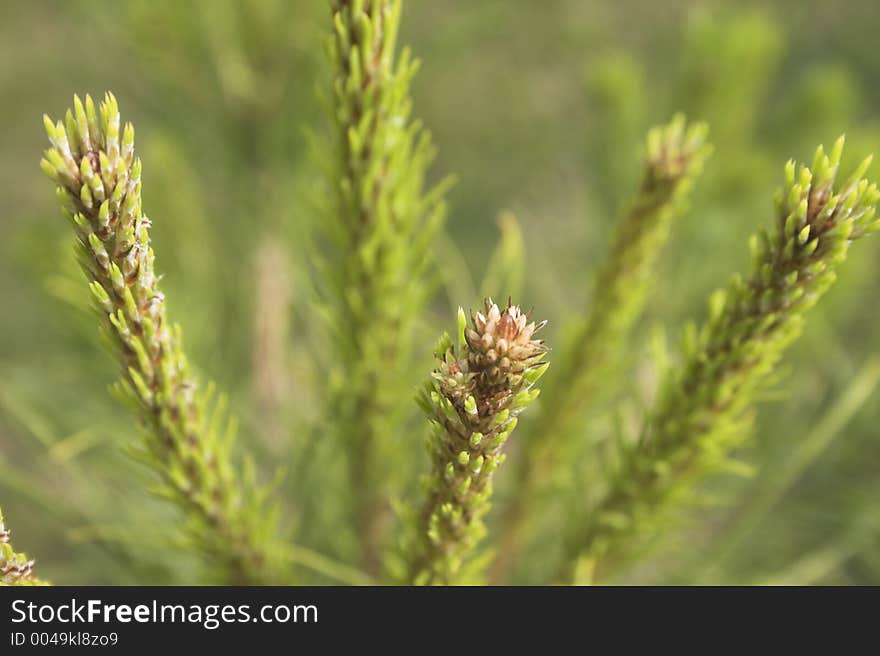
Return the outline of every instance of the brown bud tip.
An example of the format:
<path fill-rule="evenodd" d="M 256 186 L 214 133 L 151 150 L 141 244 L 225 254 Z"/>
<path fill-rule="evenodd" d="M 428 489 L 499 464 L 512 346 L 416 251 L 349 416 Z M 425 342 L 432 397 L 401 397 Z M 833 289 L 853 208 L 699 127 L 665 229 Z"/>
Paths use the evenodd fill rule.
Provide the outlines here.
<path fill-rule="evenodd" d="M 547 323 L 529 322 L 527 314 L 518 306 L 509 303 L 503 311 L 491 299 L 487 299 L 485 306 L 485 313 L 477 312 L 472 316 L 473 330 L 466 330 L 466 339 L 470 348 L 469 361 L 470 371 L 474 373 L 483 373 L 492 378 L 505 377 L 509 374 L 519 374 L 529 367 L 537 364 L 546 349 L 541 340 L 533 339 L 534 334 Z"/>

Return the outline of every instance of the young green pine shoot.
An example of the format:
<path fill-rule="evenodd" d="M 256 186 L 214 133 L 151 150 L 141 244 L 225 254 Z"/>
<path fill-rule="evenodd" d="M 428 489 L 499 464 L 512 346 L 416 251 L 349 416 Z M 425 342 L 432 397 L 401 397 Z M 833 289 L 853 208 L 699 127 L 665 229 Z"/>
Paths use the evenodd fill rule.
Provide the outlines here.
<path fill-rule="evenodd" d="M 582 437 L 582 432 L 574 429 L 588 408 L 597 401 L 597 392 L 605 386 L 628 333 L 642 311 L 660 255 L 668 239 L 673 219 L 680 214 L 694 182 L 699 176 L 711 149 L 705 142 L 706 124 L 687 125 L 683 116 L 678 115 L 669 124 L 651 129 L 647 137 L 641 185 L 630 210 L 616 228 L 609 255 L 600 269 L 594 284 L 591 305 L 587 314 L 578 324 L 564 358 L 550 378 L 538 418 L 523 436 L 523 449 L 514 469 L 517 493 L 505 511 L 498 557 L 492 568 L 492 580 L 505 582 L 517 554 L 536 490 L 558 462 L 563 462 L 574 440 Z"/>
<path fill-rule="evenodd" d="M 134 128 L 129 122 L 122 129 L 116 99 L 109 93 L 98 108 L 87 95 L 84 103 L 75 96 L 73 111 L 68 110 L 64 122 L 43 117 L 51 145 L 40 165 L 57 186 L 57 195 L 77 237 L 77 254 L 101 318 L 104 337 L 122 369 L 122 379 L 116 390 L 149 432 L 141 456 L 161 477 L 160 493 L 178 505 L 189 520 L 189 538 L 219 569 L 224 580 L 231 583 L 279 582 L 274 541 L 277 514 L 274 507 L 266 508 L 268 490 L 258 487 L 251 465 L 242 476 L 234 468 L 231 457 L 234 424 L 224 418 L 224 401 L 212 402 L 212 392 L 199 393 L 182 349 L 181 330 L 167 319 L 164 295 L 159 289 L 149 231 L 150 223 L 141 206 L 141 163 L 134 153 Z"/>
<path fill-rule="evenodd" d="M 778 216 L 773 234 L 763 230 L 751 240 L 751 272 L 747 278 L 735 276 L 726 290 L 716 291 L 709 300 L 709 317 L 700 329 L 691 324 L 684 335 L 682 364 L 666 372 L 654 407 L 637 442 L 622 447 L 619 466 L 604 497 L 592 509 L 589 520 L 578 531 L 569 545 L 569 559 L 561 576 L 565 581 L 582 580 L 610 573 L 626 555 L 633 539 L 659 521 L 661 511 L 686 494 L 696 476 L 712 470 L 738 468 L 728 455 L 746 436 L 755 394 L 767 380 L 786 348 L 801 333 L 805 312 L 816 303 L 836 279 L 836 269 L 846 257 L 850 243 L 880 228 L 875 212 L 880 193 L 875 185 L 862 178 L 870 162 L 868 157 L 842 185 L 834 186 L 844 141 L 841 136 L 828 156 L 819 146 L 812 169 L 789 162 L 785 168 L 785 185 L 775 198 Z"/>
<path fill-rule="evenodd" d="M 16 552 L 10 543 L 11 533 L 5 526 L 2 511 L 0 509 L 0 586 L 34 586 L 47 585 L 49 584 L 35 577 L 33 571 L 34 561 L 25 554 Z"/>
<path fill-rule="evenodd" d="M 349 458 L 353 496 L 358 500 L 355 521 L 365 567 L 374 574 L 381 568 L 381 548 L 390 508 L 388 487 L 401 475 L 392 465 L 397 448 L 391 440 L 399 431 L 399 399 L 415 381 L 409 381 L 412 330 L 431 284 L 425 279 L 430 245 L 443 216 L 442 194 L 445 184 L 426 191 L 425 174 L 435 152 L 420 123 L 411 119 L 410 82 L 417 68 L 408 51 L 394 56 L 401 11 L 401 0 L 331 0 L 334 30 L 330 49 L 334 74 L 332 97 L 336 159 L 332 174 L 332 189 L 336 196 L 326 227 L 338 259 L 327 263 L 319 275 L 333 304 L 333 329 L 337 337 L 337 360 L 343 368 L 329 405 Z"/>
<path fill-rule="evenodd" d="M 427 498 L 417 520 L 417 536 L 411 548 L 408 581 L 415 584 L 451 584 L 459 581 L 463 561 L 485 532 L 482 518 L 489 509 L 492 475 L 505 458 L 502 447 L 516 426 L 518 414 L 537 397 L 539 390 L 532 387 L 549 366 L 543 359 L 547 349 L 534 335 L 545 323 L 531 323 L 518 306 L 509 305 L 503 310 L 487 299 L 485 314 L 477 313 L 472 318 L 472 327 L 467 327 L 463 311 L 459 309 L 459 342 L 457 351 L 447 333 L 440 339 L 435 354 L 438 366 L 418 400 L 432 427 L 428 444 L 433 469 L 426 482 Z"/>

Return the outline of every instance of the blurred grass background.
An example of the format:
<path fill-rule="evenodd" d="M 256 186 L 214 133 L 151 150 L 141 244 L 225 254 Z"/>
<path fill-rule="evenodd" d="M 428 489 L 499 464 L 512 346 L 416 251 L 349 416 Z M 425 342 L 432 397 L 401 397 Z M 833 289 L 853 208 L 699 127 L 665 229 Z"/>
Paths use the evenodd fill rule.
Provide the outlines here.
<path fill-rule="evenodd" d="M 309 156 L 307 131 L 324 129 L 320 97 L 329 9 L 305 0 L 68 2 L 5 2 L 0 39 L 2 230 L 0 260 L 0 498 L 17 547 L 38 557 L 40 575 L 60 583 L 185 583 L 199 580 L 195 561 L 165 551 L 179 518 L 143 491 L 150 478 L 123 452 L 138 431 L 106 390 L 116 371 L 100 345 L 66 227 L 37 164 L 45 142 L 40 115 L 60 115 L 74 93 L 116 93 L 125 119 L 133 121 L 144 166 L 144 195 L 172 316 L 184 325 L 187 348 L 203 379 L 217 380 L 242 418 L 242 438 L 267 467 L 288 462 L 289 527 L 299 544 L 338 552 L 330 532 L 348 501 L 334 494 L 333 453 L 320 466 L 303 457 L 304 435 L 315 429 L 318 390 L 327 371 L 310 301 L 305 239 L 314 218 L 310 195 L 317 172 Z M 685 319 L 702 316 L 706 294 L 747 265 L 747 236 L 773 218 L 772 196 L 787 158 L 811 159 L 814 147 L 847 133 L 849 163 L 880 148 L 880 62 L 874 49 L 880 6 L 871 0 L 775 2 L 414 0 L 405 3 L 403 39 L 424 62 L 414 87 L 415 105 L 440 147 L 434 175 L 456 174 L 446 235 L 436 246 L 445 275 L 424 327 L 426 366 L 438 325 L 450 326 L 453 306 L 477 304 L 487 263 L 499 237 L 498 212 L 513 210 L 528 254 L 521 302 L 551 321 L 546 338 L 553 345 L 570 317 L 587 305 L 590 276 L 603 254 L 611 228 L 637 182 L 642 134 L 677 111 L 710 124 L 715 151 L 687 214 L 677 224 L 630 360 L 621 366 L 620 412 L 634 414 L 650 393 L 649 344 L 662 325 L 672 347 Z M 715 478 L 705 483 L 706 502 L 626 576 L 626 581 L 658 583 L 880 583 L 880 448 L 876 383 L 880 375 L 880 245 L 873 240 L 853 250 L 838 284 L 810 317 L 806 333 L 786 360 L 779 382 L 760 408 L 756 438 L 743 458 L 756 468 L 753 478 Z M 518 570 L 518 581 L 540 582 L 554 530 L 569 517 L 564 512 L 545 519 L 542 535 Z M 592 484 L 574 461 L 561 508 L 581 505 Z M 501 470 L 497 506 L 512 492 Z M 416 430 L 411 449 L 422 452 L 422 433 Z M 602 439 L 600 422 L 584 438 Z"/>

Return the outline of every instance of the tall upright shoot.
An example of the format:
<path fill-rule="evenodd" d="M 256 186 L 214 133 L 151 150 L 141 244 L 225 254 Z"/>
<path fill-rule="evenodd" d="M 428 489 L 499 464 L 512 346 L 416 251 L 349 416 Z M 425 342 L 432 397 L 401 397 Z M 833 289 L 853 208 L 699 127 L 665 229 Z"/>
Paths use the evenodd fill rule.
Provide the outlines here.
<path fill-rule="evenodd" d="M 348 459 L 350 480 L 356 504 L 355 521 L 364 565 L 374 573 L 381 568 L 381 552 L 388 515 L 390 487 L 398 476 L 393 467 L 401 401 L 416 382 L 411 376 L 411 335 L 429 285 L 425 275 L 429 244 L 442 218 L 441 188 L 425 189 L 425 173 L 435 154 L 429 137 L 411 116 L 410 83 L 417 66 L 406 49 L 399 57 L 395 51 L 401 12 L 401 0 L 330 0 L 334 31 L 330 50 L 333 69 L 332 95 L 333 135 L 336 162 L 330 179 L 335 199 L 327 229 L 334 252 L 322 273 L 332 313 L 338 364 L 342 371 L 329 402 Z"/>
<path fill-rule="evenodd" d="M 630 553 L 635 538 L 656 525 L 673 501 L 686 497 L 696 476 L 730 465 L 731 452 L 746 436 L 755 394 L 767 381 L 787 347 L 801 334 L 806 311 L 816 304 L 836 279 L 838 266 L 845 260 L 851 243 L 880 228 L 875 212 L 880 195 L 876 186 L 862 177 L 871 161 L 868 157 L 842 185 L 836 182 L 844 140 L 840 138 L 827 156 L 820 145 L 811 168 L 789 161 L 785 168 L 785 183 L 776 198 L 777 219 L 773 232 L 763 230 L 751 239 L 751 271 L 747 277 L 735 276 L 727 288 L 710 296 L 708 317 L 700 328 L 690 325 L 684 334 L 682 363 L 666 373 L 656 402 L 637 441 L 621 446 L 618 470 L 611 474 L 608 489 L 570 539 L 562 579 L 569 581 L 607 575 Z"/>
<path fill-rule="evenodd" d="M 589 310 L 584 317 L 578 319 L 574 333 L 547 382 L 548 386 L 536 419 L 523 436 L 523 449 L 514 469 L 516 492 L 504 514 L 499 557 L 493 567 L 493 579 L 505 580 L 519 551 L 536 492 L 558 464 L 564 462 L 574 443 L 584 438 L 583 420 L 596 402 L 619 360 L 621 350 L 646 301 L 659 257 L 668 240 L 673 219 L 679 215 L 711 149 L 705 141 L 707 129 L 704 124 L 687 125 L 683 116 L 678 115 L 669 124 L 651 129 L 647 135 L 641 184 L 629 210 L 616 227 L 609 252 L 595 279 Z"/>
<path fill-rule="evenodd" d="M 40 165 L 57 186 L 57 197 L 75 233 L 77 258 L 86 276 L 105 340 L 121 369 L 122 378 L 115 390 L 147 431 L 140 457 L 158 474 L 161 481 L 159 492 L 182 509 L 192 546 L 206 555 L 222 581 L 239 584 L 278 581 L 280 573 L 275 539 L 276 511 L 271 504 L 267 510 L 267 491 L 257 485 L 251 465 L 238 472 L 231 457 L 235 424 L 227 419 L 223 400 L 214 400 L 214 391 L 200 392 L 183 351 L 180 327 L 170 322 L 156 272 L 149 230 L 151 223 L 143 211 L 141 197 L 141 162 L 134 152 L 134 127 L 129 123 L 122 127 L 116 99 L 109 93 L 98 107 L 88 95 L 83 103 L 78 96 L 62 122 L 43 118 L 51 145 Z"/>

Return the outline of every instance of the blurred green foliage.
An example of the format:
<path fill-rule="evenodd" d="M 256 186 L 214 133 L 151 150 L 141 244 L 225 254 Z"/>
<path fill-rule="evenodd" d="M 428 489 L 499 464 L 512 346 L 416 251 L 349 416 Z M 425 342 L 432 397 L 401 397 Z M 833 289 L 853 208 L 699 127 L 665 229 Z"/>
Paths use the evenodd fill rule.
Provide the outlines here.
<path fill-rule="evenodd" d="M 343 458 L 321 446 L 318 397 L 334 367 L 313 306 L 306 251 L 315 219 L 315 170 L 306 131 L 326 129 L 319 93 L 327 74 L 323 46 L 329 11 L 323 3 L 302 0 L 34 2 L 7 4 L 0 28 L 0 84 L 4 130 L 0 158 L 4 196 L 0 260 L 0 499 L 17 547 L 39 558 L 39 575 L 61 583 L 191 583 L 199 580 L 195 559 L 165 555 L 180 517 L 144 491 L 150 476 L 124 454 L 137 430 L 107 392 L 115 367 L 101 350 L 66 228 L 37 165 L 44 142 L 41 113 L 59 114 L 74 93 L 114 91 L 137 130 L 145 169 L 145 200 L 171 313 L 184 326 L 193 363 L 230 393 L 247 444 L 269 474 L 279 462 L 288 465 L 286 522 L 298 543 L 343 558 L 351 548 L 333 531 L 348 515 Z M 446 233 L 435 246 L 445 277 L 420 330 L 427 372 L 436 327 L 456 304 L 476 305 L 481 294 L 507 295 L 523 285 L 520 301 L 549 319 L 547 343 L 561 343 L 572 308 L 586 307 L 593 273 L 639 174 L 639 146 L 648 127 L 679 111 L 710 125 L 715 154 L 664 255 L 645 321 L 618 371 L 614 404 L 584 432 L 584 444 L 604 440 L 616 422 L 634 421 L 653 391 L 650 347 L 690 318 L 703 316 L 705 295 L 747 265 L 746 237 L 769 220 L 783 162 L 790 157 L 809 160 L 815 145 L 847 133 L 847 169 L 863 154 L 880 151 L 880 62 L 873 51 L 880 6 L 870 0 L 781 2 L 533 2 L 436 0 L 407 3 L 401 42 L 411 44 L 424 65 L 414 84 L 415 110 L 434 134 L 439 150 L 434 179 L 455 173 Z M 620 580 L 661 583 L 879 583 L 880 571 L 878 401 L 879 245 L 873 240 L 852 252 L 838 283 L 812 315 L 759 413 L 755 437 L 742 455 L 757 471 L 753 479 L 714 478 L 704 483 L 706 501 Z M 519 582 L 543 582 L 554 567 L 553 539 L 590 499 L 600 467 L 585 448 L 551 492 L 561 512 L 543 515 L 536 540 L 516 570 Z M 511 276 L 498 263 L 522 243 L 529 271 Z M 412 404 L 412 464 L 424 451 L 417 408 Z M 496 510 L 512 493 L 508 471 L 499 471 Z M 498 212 L 514 211 L 501 222 L 504 248 L 491 258 L 499 238 Z M 304 581 L 327 582 L 331 579 L 306 573 Z"/>

